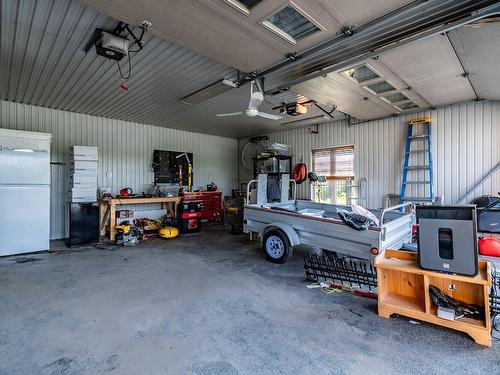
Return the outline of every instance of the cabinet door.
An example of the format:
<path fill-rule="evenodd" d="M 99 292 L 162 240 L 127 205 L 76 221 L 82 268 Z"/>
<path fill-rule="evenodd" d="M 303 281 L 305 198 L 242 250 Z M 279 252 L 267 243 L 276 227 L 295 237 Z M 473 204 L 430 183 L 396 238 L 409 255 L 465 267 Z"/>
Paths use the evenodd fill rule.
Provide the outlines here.
<path fill-rule="evenodd" d="M 0 187 L 0 226 L 1 230 L 0 251 L 0 256 L 22 253 L 49 250 L 50 219 L 50 186 L 28 186 L 4 185 Z"/>
<path fill-rule="evenodd" d="M 0 184 L 50 184 L 50 156 L 48 150 L 40 150 L 20 148 L 15 148 L 0 146 Z"/>

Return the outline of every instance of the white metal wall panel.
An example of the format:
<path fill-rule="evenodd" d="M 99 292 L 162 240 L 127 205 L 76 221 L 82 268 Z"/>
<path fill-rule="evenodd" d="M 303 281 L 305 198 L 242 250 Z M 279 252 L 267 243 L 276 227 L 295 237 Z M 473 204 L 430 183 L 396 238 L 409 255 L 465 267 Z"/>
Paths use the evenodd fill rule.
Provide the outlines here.
<path fill-rule="evenodd" d="M 294 165 L 302 156 L 309 169 L 311 168 L 311 149 L 316 148 L 355 144 L 355 171 L 356 179 L 363 177 L 368 178 L 368 207 L 382 207 L 385 194 L 392 193 L 399 194 L 402 175 L 403 158 L 408 120 L 425 116 L 433 117 L 432 131 L 433 145 L 434 183 L 436 194 L 444 197 L 446 203 L 453 203 L 500 161 L 500 101 L 482 101 L 454 105 L 408 116 L 372 121 L 363 124 L 350 126 L 343 120 L 319 125 L 319 134 L 312 134 L 308 128 L 293 129 L 268 134 L 270 140 L 291 145 Z M 484 194 L 496 195 L 500 188 L 500 171 L 483 183 L 468 199 Z M 306 181 L 298 188 L 298 197 L 309 198 L 309 185 Z M 240 166 L 240 182 L 249 181 L 253 175 Z M 247 139 L 240 139 L 240 150 L 247 143 Z"/>
<path fill-rule="evenodd" d="M 238 143 L 235 139 L 117 120 L 10 102 L 0 101 L 0 127 L 5 128 L 49 133 L 53 135 L 51 155 L 52 162 L 61 162 L 65 165 L 51 165 L 51 238 L 61 238 L 65 236 L 66 217 L 65 208 L 69 175 L 68 168 L 70 145 L 97 146 L 99 156 L 98 187 L 112 186 L 114 194 L 122 187 L 129 187 L 138 193 L 146 190 L 153 180 L 151 165 L 153 149 L 193 152 L 194 188 L 202 187 L 213 181 L 224 194 L 231 194 L 231 189 L 237 186 L 238 173 L 237 154 Z M 106 172 L 111 172 L 112 178 L 106 179 Z"/>

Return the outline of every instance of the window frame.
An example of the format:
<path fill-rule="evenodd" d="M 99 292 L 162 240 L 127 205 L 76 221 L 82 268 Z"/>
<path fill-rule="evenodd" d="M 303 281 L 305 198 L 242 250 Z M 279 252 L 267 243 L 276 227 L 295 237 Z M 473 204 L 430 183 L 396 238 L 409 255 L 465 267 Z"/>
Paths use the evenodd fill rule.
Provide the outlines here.
<path fill-rule="evenodd" d="M 291 1 L 284 4 L 267 15 L 259 20 L 259 24 L 275 34 L 280 37 L 292 44 L 295 45 L 300 41 L 304 40 L 316 35 L 321 32 L 326 31 L 326 28 L 319 23 L 311 16 L 297 5 Z M 305 18 L 319 29 L 319 30 L 312 33 L 301 38 L 296 39 L 281 29 L 270 22 L 268 18 L 280 12 L 287 7 L 290 7 L 294 9 Z"/>
<path fill-rule="evenodd" d="M 311 149 L 311 171 L 315 172 L 315 166 L 314 161 L 315 163 L 314 153 L 320 151 L 330 150 L 331 152 L 335 150 L 348 149 L 352 150 L 352 154 L 353 174 L 350 176 L 337 176 L 331 174 L 325 177 L 327 181 L 337 181 L 349 179 L 355 179 L 355 153 L 356 149 L 354 144 L 345 144 L 347 145 L 333 146 L 329 147 L 315 148 Z M 330 166 L 330 173 L 332 173 L 332 164 Z M 331 160 L 330 163 L 331 164 Z"/>
<path fill-rule="evenodd" d="M 385 80 L 385 79 L 377 70 L 372 67 L 367 65 L 368 64 L 359 64 L 347 69 L 340 72 L 341 73 L 346 77 L 357 84 L 358 85 L 365 85 L 373 83 L 380 81 Z M 357 69 L 363 67 L 364 67 L 368 69 L 374 73 L 377 76 L 372 78 L 360 81 L 355 78 L 351 75 L 350 76 L 349 71 Z"/>
<path fill-rule="evenodd" d="M 255 5 L 250 8 L 245 5 L 238 0 L 223 0 L 224 2 L 247 16 L 249 16 L 252 9 L 260 4 L 260 3 L 255 4 Z"/>

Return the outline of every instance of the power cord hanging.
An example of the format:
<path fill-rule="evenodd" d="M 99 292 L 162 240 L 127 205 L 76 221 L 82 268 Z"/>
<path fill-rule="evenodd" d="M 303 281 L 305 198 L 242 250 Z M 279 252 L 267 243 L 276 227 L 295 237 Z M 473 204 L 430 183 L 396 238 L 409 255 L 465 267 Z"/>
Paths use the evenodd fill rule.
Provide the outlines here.
<path fill-rule="evenodd" d="M 116 63 L 118 67 L 119 73 L 122 78 L 126 80 L 130 78 L 132 69 L 131 62 L 130 53 L 131 52 L 127 53 L 128 61 L 128 72 L 127 76 L 124 76 L 119 62 L 117 59 Z"/>
<path fill-rule="evenodd" d="M 134 50 L 129 50 L 127 54 L 128 62 L 128 74 L 125 76 L 122 71 L 121 67 L 117 59 L 117 64 L 119 71 L 121 77 L 126 80 L 130 78 L 132 69 L 131 60 L 131 53 L 136 53 L 142 50 L 144 44 L 143 40 L 144 34 L 151 26 L 151 23 L 147 21 L 143 21 L 139 27 L 142 30 L 139 37 L 136 36 L 127 23 L 120 22 L 117 29 L 123 29 L 127 30 L 128 34 L 134 39 L 133 44 L 137 45 L 138 48 Z"/>

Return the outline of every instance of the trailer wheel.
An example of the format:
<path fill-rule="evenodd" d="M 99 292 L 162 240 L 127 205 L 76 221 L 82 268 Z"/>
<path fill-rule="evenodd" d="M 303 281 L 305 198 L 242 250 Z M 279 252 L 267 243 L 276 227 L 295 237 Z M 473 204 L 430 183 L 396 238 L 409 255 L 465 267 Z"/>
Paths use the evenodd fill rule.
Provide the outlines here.
<path fill-rule="evenodd" d="M 286 262 L 291 256 L 293 252 L 293 247 L 289 243 L 287 236 L 281 230 L 275 229 L 271 229 L 264 235 L 263 240 L 262 246 L 268 260 L 274 263 L 282 264 Z"/>

